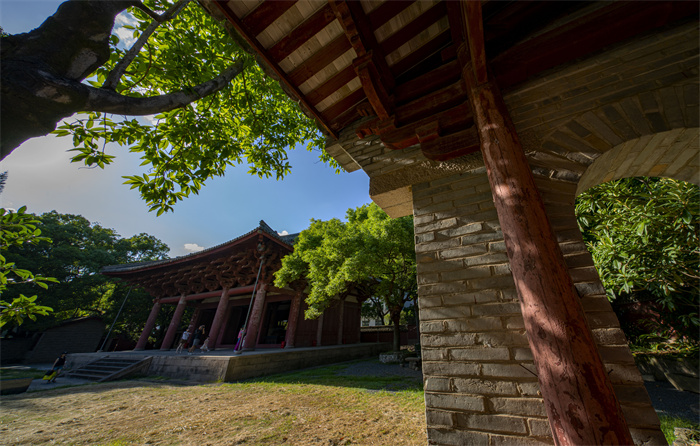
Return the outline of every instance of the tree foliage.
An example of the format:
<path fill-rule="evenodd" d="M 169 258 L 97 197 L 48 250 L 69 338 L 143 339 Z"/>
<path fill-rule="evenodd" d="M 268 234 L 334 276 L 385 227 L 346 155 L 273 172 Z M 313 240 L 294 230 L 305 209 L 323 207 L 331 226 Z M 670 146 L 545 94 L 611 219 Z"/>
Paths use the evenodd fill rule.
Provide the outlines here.
<path fill-rule="evenodd" d="M 630 299 L 644 299 L 647 295 L 664 307 L 667 316 L 666 320 L 673 323 L 673 328 L 696 339 L 700 322 L 698 318 L 698 298 L 700 292 L 700 193 L 698 187 L 687 183 L 665 178 L 627 178 L 602 184 L 585 192 L 577 198 L 576 211 L 579 224 L 600 276 L 611 300 Z"/>
<path fill-rule="evenodd" d="M 78 215 L 62 214 L 53 211 L 33 218 L 42 222 L 43 239 L 32 245 L 15 246 L 8 250 L 7 258 L 18 266 L 29 265 L 36 273 L 57 278 L 57 282 L 38 296 L 41 303 L 54 309 L 53 318 L 45 318 L 28 328 L 42 328 L 70 318 L 92 315 L 109 316 L 116 312 L 126 291 L 99 273 L 104 266 L 135 261 L 155 260 L 165 258 L 170 249 L 156 238 L 147 234 L 140 234 L 127 238 L 121 238 L 113 229 L 105 228 Z M 134 316 L 149 312 L 152 305 L 151 298 L 142 299 L 132 292 L 131 302 L 139 301 L 144 308 L 129 308 L 130 314 Z M 27 284 L 14 287 L 3 294 L 12 297 L 25 292 Z M 141 325 L 146 316 L 136 322 Z"/>
<path fill-rule="evenodd" d="M 334 219 L 326 221 L 312 220 L 310 227 L 300 233 L 292 253 L 283 258 L 281 269 L 276 272 L 275 286 L 284 287 L 296 280 L 305 279 L 309 285 L 310 291 L 306 301 L 309 307 L 306 313 L 307 318 L 317 317 L 337 298 L 357 289 L 362 295 L 379 297 L 387 306 L 394 328 L 394 349 L 399 350 L 398 332 L 401 312 L 407 302 L 415 299 L 417 291 L 412 217 L 392 219 L 374 203 L 346 211 L 347 222 Z"/>
<path fill-rule="evenodd" d="M 26 207 L 22 207 L 15 212 L 0 208 L 0 295 L 6 294 L 8 285 L 27 284 L 35 285 L 44 289 L 48 288 L 47 282 L 57 282 L 56 278 L 37 275 L 26 269 L 19 268 L 14 261 L 7 261 L 4 253 L 11 248 L 20 249 L 28 245 L 37 244 L 41 242 L 50 242 L 49 238 L 41 236 L 41 230 L 37 227 L 41 222 L 32 215 L 26 213 Z M 37 315 L 47 315 L 53 310 L 49 307 L 36 304 L 37 295 L 28 297 L 22 294 L 11 297 L 4 296 L 0 303 L 0 328 L 7 324 L 20 326 L 26 318 L 36 321 Z M 0 177 L 0 190 L 1 192 L 7 174 L 3 173 Z"/>
<path fill-rule="evenodd" d="M 232 39 L 223 25 L 217 22 L 195 2 L 162 0 L 128 1 L 77 0 L 64 3 L 53 17 L 32 33 L 3 37 L 3 104 L 10 104 L 19 88 L 11 89 L 12 82 L 22 83 L 28 74 L 42 82 L 28 90 L 34 94 L 16 101 L 16 107 L 29 106 L 26 111 L 3 113 L 3 134 L 22 126 L 21 118 L 26 115 L 38 134 L 46 133 L 47 121 L 57 122 L 76 113 L 82 112 L 59 127 L 54 133 L 73 138 L 76 153 L 72 161 L 102 168 L 114 159 L 106 143 L 116 143 L 138 154 L 150 170 L 145 174 L 126 177 L 126 183 L 138 189 L 150 208 L 160 213 L 172 210 L 175 203 L 192 193 L 198 193 L 206 179 L 223 175 L 227 167 L 246 163 L 251 174 L 281 178 L 290 171 L 286 150 L 306 142 L 309 150 L 323 148 L 323 137 L 314 124 L 282 90 L 278 83 L 266 76 L 251 56 Z M 113 28 L 114 16 L 128 8 L 135 24 L 126 26 L 138 38 L 132 51 L 126 49 Z M 68 67 L 68 59 L 83 55 L 87 50 L 97 61 L 77 74 L 77 69 Z M 49 87 L 57 91 L 55 101 L 39 96 Z M 67 48 L 57 55 L 45 49 L 56 45 Z M 51 116 L 33 116 L 39 109 L 53 111 Z M 10 142 L 3 142 L 3 156 L 12 149 Z M 332 164 L 333 160 L 321 151 L 321 159 Z M 134 116 L 152 115 L 146 120 Z"/>

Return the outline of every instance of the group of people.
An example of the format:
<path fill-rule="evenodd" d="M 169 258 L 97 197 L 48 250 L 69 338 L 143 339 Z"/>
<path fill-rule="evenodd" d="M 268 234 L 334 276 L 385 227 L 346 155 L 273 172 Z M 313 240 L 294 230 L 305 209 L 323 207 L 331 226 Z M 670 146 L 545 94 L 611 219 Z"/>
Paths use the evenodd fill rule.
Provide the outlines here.
<path fill-rule="evenodd" d="M 177 353 L 181 353 L 184 349 L 188 349 L 188 354 L 192 354 L 199 347 L 201 352 L 206 352 L 210 351 L 209 344 L 210 337 L 206 335 L 205 325 L 201 325 L 192 333 L 193 326 L 191 326 L 183 333 L 176 351 Z M 190 337 L 192 341 L 190 344 Z"/>

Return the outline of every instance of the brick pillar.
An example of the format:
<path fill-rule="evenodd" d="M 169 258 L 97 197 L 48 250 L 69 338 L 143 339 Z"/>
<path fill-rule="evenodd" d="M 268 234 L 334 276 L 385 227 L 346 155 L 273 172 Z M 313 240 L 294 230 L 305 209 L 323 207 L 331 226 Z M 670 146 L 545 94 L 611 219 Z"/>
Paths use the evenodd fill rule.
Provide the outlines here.
<path fill-rule="evenodd" d="M 221 329 L 223 324 L 222 323 L 228 307 L 229 300 L 228 296 L 229 288 L 224 286 L 212 324 L 208 333 L 209 333 L 210 340 L 209 347 L 214 350 L 218 344 Z"/>
<path fill-rule="evenodd" d="M 245 350 L 254 350 L 259 336 L 259 331 L 263 315 L 263 311 L 267 287 L 267 284 L 263 283 L 259 286 L 257 291 L 251 312 L 243 348 Z"/>
<path fill-rule="evenodd" d="M 316 340 L 316 345 L 320 347 L 321 345 L 322 340 L 323 324 L 324 315 L 322 313 L 321 316 L 318 318 Z"/>
<path fill-rule="evenodd" d="M 288 321 L 287 331 L 285 337 L 285 348 L 294 348 L 295 344 L 295 339 L 299 318 L 301 308 L 301 304 L 303 293 L 299 292 L 300 293 L 296 293 L 292 299 L 290 309 Z"/>
<path fill-rule="evenodd" d="M 183 314 L 186 307 L 185 294 L 182 294 L 168 328 L 160 349 L 163 350 L 169 350 L 173 343 L 179 325 Z"/>
<path fill-rule="evenodd" d="M 158 313 L 161 307 L 161 303 L 158 299 L 154 299 L 154 304 L 150 313 L 143 331 L 134 349 L 135 350 L 144 350 L 148 340 L 148 338 L 155 324 Z"/>
<path fill-rule="evenodd" d="M 338 333 L 337 344 L 340 345 L 343 343 L 344 319 L 344 310 L 345 298 L 341 298 L 339 304 L 339 314 Z"/>

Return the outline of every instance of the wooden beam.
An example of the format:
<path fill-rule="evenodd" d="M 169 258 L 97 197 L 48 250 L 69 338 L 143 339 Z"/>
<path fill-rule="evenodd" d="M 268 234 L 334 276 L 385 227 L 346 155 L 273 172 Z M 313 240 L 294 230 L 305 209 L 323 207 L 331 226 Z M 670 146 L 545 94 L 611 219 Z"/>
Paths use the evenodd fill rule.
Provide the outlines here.
<path fill-rule="evenodd" d="M 242 24 L 252 37 L 256 37 L 295 4 L 297 0 L 266 0 L 242 20 Z"/>
<path fill-rule="evenodd" d="M 444 2 L 440 2 L 435 5 L 387 38 L 380 44 L 383 54 L 389 54 L 426 29 L 442 18 L 447 15 L 447 9 Z"/>
<path fill-rule="evenodd" d="M 449 29 L 447 29 L 439 34 L 412 53 L 390 66 L 391 71 L 393 74 L 394 78 L 398 78 L 405 72 L 412 68 L 431 55 L 442 48 L 448 46 L 451 41 L 451 35 Z"/>
<path fill-rule="evenodd" d="M 509 49 L 500 54 L 491 61 L 491 66 L 500 88 L 512 87 L 545 70 L 588 55 L 605 47 L 687 17 L 698 18 L 700 3 L 693 1 L 647 2 L 614 2 L 596 11 Z"/>
<path fill-rule="evenodd" d="M 247 32 L 245 27 L 238 18 L 228 6 L 226 0 L 220 0 L 214 2 L 221 10 L 234 27 L 239 33 L 258 54 L 280 80 L 307 110 L 310 114 L 314 116 L 324 129 L 334 138 L 338 139 L 338 133 L 332 129 L 322 115 L 307 101 L 305 96 L 299 91 L 298 86 L 291 82 L 287 75 L 271 57 L 257 39 L 252 36 Z"/>
<path fill-rule="evenodd" d="M 484 38 L 481 5 L 481 0 L 473 1 L 463 1 L 461 2 L 464 19 L 466 35 L 466 39 L 469 45 L 471 61 L 477 84 L 481 84 L 487 81 L 486 59 Z"/>
<path fill-rule="evenodd" d="M 334 13 L 329 5 L 325 5 L 315 13 L 269 49 L 269 53 L 272 58 L 279 62 L 294 52 L 307 41 L 336 19 Z"/>
<path fill-rule="evenodd" d="M 331 0 L 331 6 L 347 37 L 355 50 L 357 57 L 352 63 L 361 82 L 365 93 L 376 114 L 382 119 L 387 119 L 392 112 L 392 105 L 387 91 L 394 87 L 393 77 L 379 48 L 372 30 L 367 25 L 368 21 L 359 3 L 336 0 Z"/>
<path fill-rule="evenodd" d="M 310 92 L 306 95 L 309 102 L 315 106 L 336 91 L 356 77 L 357 77 L 357 73 L 352 65 L 350 65 Z"/>
<path fill-rule="evenodd" d="M 394 102 L 397 107 L 420 98 L 425 95 L 444 87 L 446 85 L 450 85 L 461 79 L 461 68 L 459 63 L 455 60 L 443 65 L 420 77 L 397 86 L 394 91 Z"/>
<path fill-rule="evenodd" d="M 546 213 L 543 202 L 508 111 L 495 81 L 478 84 L 471 66 L 466 66 L 464 72 L 476 123 L 481 141 L 481 149 L 517 292 L 520 299 L 523 318 L 535 364 L 541 393 L 543 397 L 555 445 L 629 445 L 634 444 L 612 385 L 599 354 L 584 311 Z"/>
<path fill-rule="evenodd" d="M 361 88 L 347 96 L 335 104 L 324 110 L 322 114 L 325 120 L 332 122 L 342 114 L 352 107 L 358 104 L 367 97 Z"/>
<path fill-rule="evenodd" d="M 336 58 L 353 48 L 345 35 L 340 35 L 302 63 L 301 65 L 288 73 L 288 77 L 291 83 L 298 86 L 315 75 Z"/>
<path fill-rule="evenodd" d="M 415 2 L 412 0 L 392 0 L 385 2 L 367 14 L 367 18 L 371 28 L 375 30 L 385 24 L 412 4 Z"/>
<path fill-rule="evenodd" d="M 468 100 L 468 94 L 463 81 L 459 81 L 404 105 L 396 109 L 395 117 L 398 125 L 403 126 L 422 118 L 426 116 L 430 116 L 440 111 L 457 105 L 463 103 Z"/>
<path fill-rule="evenodd" d="M 474 126 L 460 132 L 435 138 L 421 143 L 421 150 L 425 157 L 431 160 L 440 161 L 444 161 L 456 158 L 471 153 L 479 152 L 480 146 L 480 141 L 477 130 Z"/>

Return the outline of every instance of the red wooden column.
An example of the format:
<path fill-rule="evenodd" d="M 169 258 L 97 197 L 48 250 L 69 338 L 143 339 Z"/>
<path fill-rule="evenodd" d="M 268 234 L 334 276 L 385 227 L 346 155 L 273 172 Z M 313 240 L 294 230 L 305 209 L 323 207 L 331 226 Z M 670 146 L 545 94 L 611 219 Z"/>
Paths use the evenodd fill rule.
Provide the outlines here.
<path fill-rule="evenodd" d="M 183 314 L 186 307 L 185 294 L 182 294 L 172 318 L 167 330 L 165 337 L 161 345 L 161 350 L 169 350 L 172 345 L 179 325 Z"/>
<path fill-rule="evenodd" d="M 267 283 L 262 283 L 258 288 L 251 312 L 243 348 L 245 350 L 254 350 L 259 336 L 258 332 L 260 328 L 266 293 L 267 289 Z"/>
<path fill-rule="evenodd" d="M 218 340 L 220 333 L 224 316 L 228 307 L 229 300 L 228 296 L 229 288 L 224 286 L 221 295 L 213 321 L 208 333 L 210 340 L 209 347 L 214 350 L 218 344 Z"/>
<path fill-rule="evenodd" d="M 543 397 L 555 443 L 559 445 L 608 445 L 633 444 L 627 425 L 587 323 L 585 315 L 555 236 L 546 215 L 544 206 L 513 124 L 495 81 L 490 76 L 487 82 L 478 85 L 470 63 L 464 70 L 475 120 L 481 140 L 481 148 L 518 295 Z"/>
<path fill-rule="evenodd" d="M 317 328 L 316 341 L 316 345 L 320 347 L 321 346 L 322 338 L 323 326 L 324 314 L 321 314 L 317 320 Z"/>
<path fill-rule="evenodd" d="M 148 340 L 148 338 L 155 324 L 157 316 L 161 306 L 159 299 L 154 299 L 154 304 L 148 318 L 144 329 L 134 349 L 135 350 L 144 350 Z"/>
<path fill-rule="evenodd" d="M 340 345 L 343 343 L 344 318 L 344 309 L 345 299 L 344 297 L 340 299 L 339 306 L 339 316 L 338 331 L 337 344 Z"/>
<path fill-rule="evenodd" d="M 298 324 L 302 298 L 303 296 L 303 291 L 298 291 L 293 297 L 291 303 L 288 322 L 287 331 L 285 337 L 285 348 L 294 348 L 295 344 L 295 340 L 296 332 Z"/>

